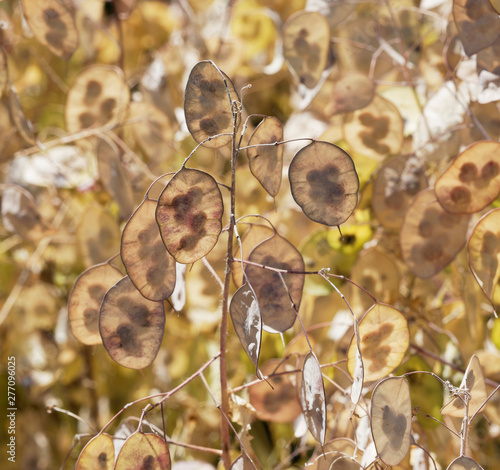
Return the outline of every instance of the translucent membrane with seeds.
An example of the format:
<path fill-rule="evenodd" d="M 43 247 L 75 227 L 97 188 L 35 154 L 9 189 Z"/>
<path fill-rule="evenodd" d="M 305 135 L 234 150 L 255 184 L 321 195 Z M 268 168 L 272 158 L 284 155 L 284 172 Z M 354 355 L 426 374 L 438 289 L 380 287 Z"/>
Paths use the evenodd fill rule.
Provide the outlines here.
<path fill-rule="evenodd" d="M 103 433 L 105 434 L 99 434 L 89 441 L 81 452 L 75 467 L 75 470 L 93 470 L 97 469 L 102 470 L 113 470 L 115 461 L 114 454 L 115 454 L 113 441 L 110 435 Z"/>
<path fill-rule="evenodd" d="M 174 175 L 160 195 L 156 211 L 156 218 L 163 241 L 167 249 L 177 262 L 186 264 L 195 262 L 209 253 L 216 244 L 222 229 L 223 201 L 218 185 L 212 176 L 200 170 L 183 168 Z"/>
<path fill-rule="evenodd" d="M 470 268 L 481 288 L 493 304 L 494 293 L 500 278 L 500 209 L 494 209 L 483 216 L 477 224 L 468 242 L 468 255 Z"/>
<path fill-rule="evenodd" d="M 165 320 L 164 307 L 163 302 L 154 302 L 143 297 L 133 284 L 127 275 L 110 289 L 109 289 L 102 302 L 99 317 L 99 330 L 103 344 L 111 358 L 121 365 L 133 369 L 142 369 L 150 365 L 156 357 L 163 337 Z"/>
<path fill-rule="evenodd" d="M 473 144 L 460 154 L 449 169 L 445 171 L 435 183 L 435 193 L 441 205 L 449 212 L 470 214 L 481 210 L 495 200 L 500 191 L 500 142 L 481 141 Z"/>
<path fill-rule="evenodd" d="M 409 385 L 407 379 L 400 377 L 393 377 L 382 380 L 374 389 L 371 400 L 371 425 L 373 440 L 380 459 L 387 465 L 394 466 L 399 464 L 406 456 L 410 448 L 410 440 L 412 411 Z"/>
<path fill-rule="evenodd" d="M 114 470 L 146 469 L 157 470 L 171 470 L 171 460 L 169 451 L 165 440 L 155 434 L 136 432 L 129 436 L 118 454 Z"/>
<path fill-rule="evenodd" d="M 325 441 L 326 425 L 326 399 L 322 373 L 319 362 L 314 353 L 310 351 L 305 358 L 302 372 L 301 395 L 301 402 L 307 425 L 309 430 L 317 442 L 324 446 Z"/>
<path fill-rule="evenodd" d="M 313 11 L 303 12 L 297 13 L 288 19 L 283 29 L 283 41 L 284 57 L 288 67 L 299 83 L 304 85 L 308 88 L 314 88 L 318 83 L 328 63 L 330 47 L 330 31 L 328 23 L 326 19 L 320 12 Z"/>
<path fill-rule="evenodd" d="M 277 273 L 254 265 L 248 264 L 245 269 L 248 280 L 257 297 L 261 312 L 264 330 L 272 332 L 284 332 L 294 324 L 297 313 L 291 304 L 292 300 L 298 312 L 301 300 L 304 282 L 304 274 Z M 293 245 L 281 236 L 275 234 L 272 238 L 265 240 L 253 249 L 248 260 L 256 264 L 289 271 L 304 271 L 304 262 L 301 255 Z"/>
<path fill-rule="evenodd" d="M 235 331 L 245 351 L 258 371 L 258 363 L 260 352 L 262 329 L 262 319 L 258 302 L 254 292 L 249 284 L 243 284 L 235 293 L 232 298 L 230 306 L 230 314 Z"/>
<path fill-rule="evenodd" d="M 130 97 L 130 93 L 121 70 L 117 67 L 99 64 L 90 66 L 81 72 L 75 79 L 68 93 L 65 109 L 65 119 L 68 132 L 74 133 L 84 129 L 115 124 L 122 121 L 125 116 Z"/>
<path fill-rule="evenodd" d="M 249 166 L 252 173 L 271 196 L 275 197 L 278 193 L 281 184 L 283 160 L 283 145 L 274 145 L 272 146 L 255 147 L 247 149 L 247 154 L 249 162 Z M 271 144 L 283 140 L 283 127 L 281 121 L 274 117 L 265 117 L 259 124 L 252 134 L 247 145 Z"/>
<path fill-rule="evenodd" d="M 123 274 L 119 270 L 109 263 L 104 263 L 89 268 L 78 277 L 69 296 L 68 311 L 70 327 L 73 334 L 78 340 L 84 344 L 89 345 L 100 344 L 102 341 L 99 331 L 98 325 L 99 311 L 102 301 L 107 291 L 115 284 L 123 278 Z"/>
<path fill-rule="evenodd" d="M 487 397 L 486 387 L 482 370 L 478 357 L 474 354 L 471 358 L 463 379 L 460 385 L 460 391 L 468 391 L 471 397 L 468 403 L 468 418 L 475 414 L 483 405 Z M 458 395 L 457 397 L 455 397 L 442 408 L 440 412 L 443 415 L 448 415 L 454 417 L 463 418 L 465 413 L 464 395 L 461 399 Z"/>
<path fill-rule="evenodd" d="M 340 148 L 327 142 L 315 141 L 300 150 L 294 157 L 289 167 L 289 177 L 292 195 L 307 217 L 316 222 L 331 226 L 337 226 L 346 221 L 355 209 L 357 203 L 359 184 L 359 180 L 351 157 Z"/>
<path fill-rule="evenodd" d="M 132 282 L 145 298 L 155 301 L 159 301 L 170 297 L 175 288 L 176 280 L 176 264 L 174 259 L 168 252 L 163 243 L 155 217 L 157 202 L 146 198 L 132 215 L 124 228 L 122 233 L 120 253 L 123 263 Z"/>
<path fill-rule="evenodd" d="M 436 274 L 449 264 L 455 257 L 464 244 L 470 216 L 453 214 L 444 210 L 437 200 L 434 191 L 426 190 L 419 193 L 413 200 L 406 213 L 400 234 L 400 242 L 403 258 L 410 270 L 417 276 L 423 278 L 429 278 Z"/>
<path fill-rule="evenodd" d="M 456 459 L 452 462 L 450 464 L 447 468 L 447 470 L 484 470 L 476 461 L 469 457 L 465 456 L 461 456 Z"/>
<path fill-rule="evenodd" d="M 72 14 L 66 3 L 59 0 L 22 0 L 24 14 L 32 32 L 38 41 L 49 49 L 53 54 L 67 61 L 71 57 L 78 46 L 78 34 Z"/>
<path fill-rule="evenodd" d="M 377 303 L 367 311 L 359 324 L 360 347 L 364 365 L 364 381 L 376 381 L 386 376 L 400 364 L 409 346 L 409 332 L 406 319 L 400 312 L 393 307 L 385 304 Z M 348 371 L 354 376 L 356 348 L 356 341 L 352 339 L 348 352 Z"/>
<path fill-rule="evenodd" d="M 493 8 L 489 0 L 476 0 L 472 2 L 468 0 L 453 0 L 453 17 L 458 31 L 458 35 L 467 55 L 471 56 L 493 43 L 497 38 L 500 25 L 500 20 L 498 12 Z"/>
<path fill-rule="evenodd" d="M 285 375 L 280 375 L 268 379 L 273 388 L 270 387 L 268 383 L 262 381 L 249 388 L 249 397 L 251 405 L 257 410 L 257 416 L 262 420 L 281 423 L 291 422 L 299 416 L 302 412 L 302 408 L 300 404 L 295 385 L 292 381 L 290 373 Z M 277 359 L 273 359 L 265 363 L 261 369 L 262 374 L 266 376 L 295 369 L 293 367 Z"/>
<path fill-rule="evenodd" d="M 380 223 L 385 227 L 391 229 L 399 229 L 402 225 L 405 212 L 411 200 L 415 195 L 428 186 L 427 179 L 418 158 L 414 156 L 401 156 L 390 160 L 380 168 L 376 176 L 373 189 L 372 206 L 376 216 Z"/>
<path fill-rule="evenodd" d="M 375 159 L 381 161 L 391 154 L 397 154 L 401 147 L 403 140 L 403 121 L 398 110 L 391 102 L 376 94 L 370 104 L 364 108 L 356 111 L 345 116 L 343 131 L 345 140 L 349 145 L 353 152 L 359 153 Z"/>
<path fill-rule="evenodd" d="M 210 137 L 215 137 L 204 143 L 204 146 L 212 148 L 222 147 L 231 141 L 232 135 L 216 136 L 220 134 L 233 134 L 233 116 L 232 101 L 241 101 L 230 79 L 219 71 L 211 61 L 202 61 L 195 65 L 191 71 L 186 87 L 185 94 L 184 110 L 188 129 L 196 142 L 200 143 Z M 228 96 L 228 88 L 231 97 Z"/>

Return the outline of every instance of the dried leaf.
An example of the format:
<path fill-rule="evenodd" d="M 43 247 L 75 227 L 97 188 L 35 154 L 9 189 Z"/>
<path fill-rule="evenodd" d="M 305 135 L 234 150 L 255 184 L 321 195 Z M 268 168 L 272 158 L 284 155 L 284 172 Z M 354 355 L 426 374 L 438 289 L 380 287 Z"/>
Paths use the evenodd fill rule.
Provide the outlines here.
<path fill-rule="evenodd" d="M 404 316 L 393 307 L 385 304 L 378 303 L 369 309 L 359 323 L 360 349 L 364 364 L 364 380 L 368 382 L 378 380 L 386 376 L 400 364 L 409 346 L 409 332 L 407 322 Z M 356 341 L 352 339 L 348 352 L 348 369 L 353 377 L 356 363 Z"/>
<path fill-rule="evenodd" d="M 135 206 L 131 181 L 123 166 L 120 156 L 120 151 L 113 141 L 101 138 L 97 140 L 96 151 L 100 178 L 103 185 L 107 192 L 111 195 L 118 205 L 120 212 L 120 217 L 125 220 L 129 218 L 133 211 Z"/>
<path fill-rule="evenodd" d="M 24 14 L 32 32 L 40 43 L 48 48 L 55 55 L 65 60 L 69 60 L 78 46 L 78 34 L 73 17 L 72 13 L 64 1 L 52 0 L 22 0 Z"/>
<path fill-rule="evenodd" d="M 98 322 L 99 312 L 102 301 L 107 291 L 123 277 L 122 273 L 115 267 L 107 262 L 91 267 L 86 270 L 76 279 L 68 300 L 68 314 L 70 327 L 73 334 L 81 343 L 88 345 L 101 344 L 102 340 L 99 333 Z"/>
<path fill-rule="evenodd" d="M 462 456 L 457 458 L 452 462 L 450 464 L 447 468 L 447 470 L 484 470 L 476 461 L 469 457 L 465 456 Z"/>
<path fill-rule="evenodd" d="M 132 282 L 145 298 L 155 301 L 166 299 L 171 296 L 174 290 L 176 281 L 176 262 L 166 249 L 163 243 L 155 217 L 157 202 L 146 198 L 132 215 L 123 230 L 120 251 L 123 263 Z"/>
<path fill-rule="evenodd" d="M 283 44 L 285 60 L 290 70 L 299 83 L 304 85 L 308 88 L 314 88 L 318 83 L 324 70 L 325 70 L 328 64 L 330 49 L 330 31 L 328 23 L 326 19 L 320 12 L 314 11 L 301 11 L 290 17 L 284 26 L 283 31 Z"/>
<path fill-rule="evenodd" d="M 301 399 L 302 408 L 304 413 L 308 429 L 319 444 L 324 445 L 325 441 L 326 425 L 326 399 L 322 373 L 319 361 L 311 350 L 305 357 L 302 374 Z"/>
<path fill-rule="evenodd" d="M 184 108 L 187 126 L 195 141 L 199 143 L 218 134 L 233 134 L 233 101 L 241 101 L 230 79 L 219 71 L 211 61 L 201 61 L 193 67 L 186 86 Z M 232 135 L 224 135 L 212 139 L 203 145 L 210 148 L 220 148 L 231 141 Z M 231 97 L 229 100 L 228 91 Z"/>
<path fill-rule="evenodd" d="M 470 146 L 458 156 L 450 168 L 446 170 L 436 182 L 435 187 L 435 192 L 439 202 L 448 212 L 462 214 L 470 214 L 481 210 L 495 200 L 500 191 L 500 143 L 489 141 L 479 141 Z"/>
<path fill-rule="evenodd" d="M 186 264 L 195 262 L 209 253 L 216 244 L 222 229 L 222 217 L 224 208 L 221 194 L 217 184 L 213 177 L 206 173 L 199 170 L 182 168 L 171 179 L 161 194 L 157 205 L 156 218 L 163 241 L 167 249 L 177 262 Z"/>
<path fill-rule="evenodd" d="M 463 391 L 467 391 L 470 393 L 470 397 L 468 409 L 468 418 L 470 419 L 477 411 L 481 409 L 488 395 L 487 392 L 483 372 L 478 357 L 474 354 L 470 360 L 459 389 Z M 463 418 L 465 413 L 465 405 L 463 399 L 459 397 L 454 397 L 451 401 L 444 405 L 440 412 L 442 415 L 446 415 L 454 417 Z"/>
<path fill-rule="evenodd" d="M 397 154 L 402 146 L 403 138 L 403 121 L 397 108 L 389 101 L 376 94 L 370 104 L 364 108 L 356 111 L 345 116 L 343 130 L 345 139 L 352 151 L 375 159 L 382 162 L 388 155 Z"/>
<path fill-rule="evenodd" d="M 270 387 L 268 383 L 262 381 L 249 388 L 249 399 L 252 406 L 256 409 L 258 418 L 267 421 L 281 423 L 286 423 L 291 422 L 299 416 L 302 412 L 302 408 L 296 390 L 295 385 L 292 381 L 292 374 L 284 374 L 268 379 L 273 388 Z M 284 362 L 274 359 L 267 362 L 262 366 L 261 371 L 264 376 L 268 376 L 272 374 L 279 374 L 295 368 L 287 366 Z"/>
<path fill-rule="evenodd" d="M 264 269 L 254 265 L 248 265 L 245 270 L 249 282 L 257 297 L 261 312 L 264 330 L 274 332 L 284 332 L 294 324 L 297 313 L 291 304 L 293 300 L 297 312 L 301 301 L 304 282 L 304 274 L 279 273 Z M 305 268 L 302 256 L 292 244 L 282 237 L 276 234 L 271 238 L 267 239 L 254 248 L 248 259 L 253 263 L 284 270 L 303 272 Z M 286 286 L 284 286 L 282 278 Z"/>
<path fill-rule="evenodd" d="M 359 180 L 351 157 L 340 148 L 327 142 L 315 141 L 299 151 L 294 157 L 289 167 L 289 174 L 292 196 L 297 203 L 311 220 L 330 226 L 336 226 L 346 221 L 353 212 L 357 203 L 359 184 Z"/>
<path fill-rule="evenodd" d="M 376 386 L 373 392 L 371 402 L 371 424 L 373 440 L 380 458 L 387 465 L 394 466 L 399 464 L 406 456 L 410 448 L 410 440 L 412 411 L 409 385 L 407 379 L 400 377 L 391 377 L 385 379 Z"/>
<path fill-rule="evenodd" d="M 104 346 L 112 359 L 122 366 L 134 369 L 143 369 L 151 364 L 155 358 L 161 345 L 164 331 L 165 317 L 163 302 L 154 302 L 143 297 L 133 284 L 128 276 L 125 277 L 108 290 L 102 302 L 99 315 L 99 330 Z"/>
<path fill-rule="evenodd" d="M 495 290 L 500 278 L 500 213 L 500 209 L 494 209 L 483 216 L 476 225 L 468 243 L 468 249 L 469 265 L 472 272 L 478 283 L 492 304 Z"/>
<path fill-rule="evenodd" d="M 471 56 L 476 53 L 492 44 L 498 38 L 498 29 L 500 26 L 500 20 L 498 12 L 492 6 L 488 0 L 453 0 L 453 15 L 456 26 L 458 30 L 458 34 L 467 55 Z"/>
<path fill-rule="evenodd" d="M 84 69 L 75 79 L 68 93 L 65 109 L 66 128 L 69 133 L 75 133 L 84 129 L 93 128 L 107 125 L 110 126 L 122 121 L 125 116 L 130 97 L 130 93 L 122 72 L 119 68 L 112 66 L 97 64 Z"/>
<path fill-rule="evenodd" d="M 259 374 L 258 369 L 262 332 L 262 319 L 258 302 L 255 293 L 249 284 L 243 284 L 235 293 L 232 298 L 230 306 L 230 315 L 237 335 L 246 353 L 256 368 L 258 376 Z"/>
<path fill-rule="evenodd" d="M 103 433 L 105 434 L 99 434 L 90 440 L 83 449 L 79 457 L 74 470 L 113 470 L 114 466 L 114 448 L 113 441 L 110 435 Z"/>
<path fill-rule="evenodd" d="M 166 443 L 162 438 L 155 434 L 135 432 L 126 440 L 117 458 L 114 470 L 136 470 L 140 469 L 157 470 L 171 470 L 171 460 L 169 451 Z"/>
<path fill-rule="evenodd" d="M 250 170 L 268 193 L 273 197 L 277 195 L 281 184 L 283 161 L 283 145 L 274 145 L 272 146 L 255 147 L 247 149 Z M 280 120 L 274 117 L 265 117 L 256 128 L 249 139 L 248 145 L 270 144 L 283 141 L 283 126 Z"/>
<path fill-rule="evenodd" d="M 372 206 L 376 216 L 380 223 L 385 227 L 391 229 L 399 229 L 403 221 L 404 214 L 411 200 L 415 195 L 428 186 L 428 183 L 420 161 L 416 156 L 401 156 L 390 160 L 380 168 L 376 177 L 373 189 Z"/>
<path fill-rule="evenodd" d="M 410 270 L 417 276 L 421 278 L 428 278 L 434 276 L 453 260 L 464 244 L 470 216 L 451 214 L 444 210 L 437 200 L 434 191 L 426 190 L 419 193 L 413 200 L 406 213 L 400 235 L 400 242 L 403 258 Z"/>

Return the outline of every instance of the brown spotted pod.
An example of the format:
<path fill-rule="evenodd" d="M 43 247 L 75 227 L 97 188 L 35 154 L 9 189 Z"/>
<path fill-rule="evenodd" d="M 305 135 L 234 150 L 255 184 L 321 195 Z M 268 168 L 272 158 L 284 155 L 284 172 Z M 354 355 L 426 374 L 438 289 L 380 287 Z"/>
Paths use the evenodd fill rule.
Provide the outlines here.
<path fill-rule="evenodd" d="M 217 184 L 213 177 L 203 171 L 192 169 L 182 168 L 172 178 L 166 186 L 159 198 L 156 211 L 156 220 L 159 227 L 161 236 L 167 249 L 177 262 L 185 264 L 192 263 L 206 256 L 216 244 L 222 229 L 222 217 L 224 208 L 221 194 Z"/>

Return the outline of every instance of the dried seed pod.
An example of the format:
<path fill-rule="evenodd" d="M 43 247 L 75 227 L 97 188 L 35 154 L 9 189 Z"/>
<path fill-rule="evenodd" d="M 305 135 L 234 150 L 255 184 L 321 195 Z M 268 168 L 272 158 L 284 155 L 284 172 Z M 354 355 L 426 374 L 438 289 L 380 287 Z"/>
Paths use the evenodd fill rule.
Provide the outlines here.
<path fill-rule="evenodd" d="M 163 243 L 155 217 L 157 202 L 146 198 L 131 216 L 123 230 L 120 251 L 123 263 L 132 282 L 145 298 L 155 301 L 166 299 L 172 295 L 176 282 L 176 264 L 174 259 L 168 252 Z"/>
<path fill-rule="evenodd" d="M 68 312 L 70 327 L 73 334 L 81 343 L 88 345 L 101 344 L 102 340 L 99 331 L 98 324 L 99 310 L 103 299 L 107 291 L 115 284 L 122 279 L 123 275 L 116 267 L 108 263 L 103 263 L 87 269 L 77 278 L 69 296 L 68 305 Z"/>
<path fill-rule="evenodd" d="M 257 297 L 261 312 L 264 330 L 274 332 L 284 332 L 294 324 L 301 301 L 305 274 L 278 273 L 249 264 L 245 269 L 248 281 L 252 287 Z M 281 236 L 276 235 L 264 241 L 254 248 L 249 257 L 249 261 L 256 264 L 284 270 L 296 271 L 300 272 L 304 271 L 304 263 L 301 255 L 293 245 Z M 291 305 L 292 301 L 295 307 Z"/>
<path fill-rule="evenodd" d="M 124 118 L 130 98 L 129 89 L 124 79 L 121 69 L 113 66 L 103 65 L 92 65 L 81 72 L 75 79 L 68 93 L 65 109 L 65 117 L 67 132 L 72 133 L 89 128 L 116 124 Z"/>
<path fill-rule="evenodd" d="M 486 389 L 484 375 L 478 357 L 474 354 L 470 360 L 461 383 L 459 389 L 470 394 L 470 399 L 468 403 L 468 418 L 472 417 L 476 412 L 482 408 L 488 395 Z M 463 418 L 465 413 L 465 406 L 463 398 L 455 396 L 452 400 L 443 406 L 440 412 L 441 414 L 459 418 Z"/>
<path fill-rule="evenodd" d="M 37 209 L 35 201 L 32 196 L 27 190 L 20 186 L 14 185 L 9 185 L 3 190 L 1 201 L 1 219 L 5 229 L 20 236 L 21 238 L 30 242 L 38 243 L 44 237 L 55 234 L 56 230 L 45 220 Z"/>
<path fill-rule="evenodd" d="M 494 209 L 483 216 L 476 225 L 468 243 L 468 250 L 469 266 L 475 278 L 483 291 L 493 305 L 494 292 L 500 278 L 500 209 Z"/>
<path fill-rule="evenodd" d="M 209 137 L 215 137 L 203 145 L 210 148 L 220 148 L 231 141 L 232 135 L 216 136 L 220 134 L 233 134 L 233 101 L 240 103 L 240 99 L 230 79 L 224 74 L 210 61 L 202 61 L 195 65 L 191 72 L 186 86 L 184 108 L 187 126 L 195 141 L 201 143 Z"/>
<path fill-rule="evenodd" d="M 390 377 L 379 383 L 374 389 L 371 400 L 371 424 L 373 440 L 380 459 L 387 465 L 396 466 L 405 458 L 410 448 L 410 439 L 412 412 L 409 383 L 404 377 Z"/>
<path fill-rule="evenodd" d="M 77 227 L 76 234 L 79 247 L 85 266 L 91 266 L 100 263 L 110 258 L 116 254 L 121 235 L 119 226 L 115 219 L 109 214 L 97 203 L 88 204 Z"/>
<path fill-rule="evenodd" d="M 318 360 L 311 350 L 305 357 L 302 373 L 301 402 L 307 425 L 309 430 L 317 442 L 323 446 L 325 442 L 326 424 L 326 399 L 323 378 L 320 365 Z"/>
<path fill-rule="evenodd" d="M 120 158 L 120 151 L 113 141 L 106 138 L 98 138 L 96 146 L 96 151 L 99 174 L 102 184 L 106 190 L 113 198 L 118 205 L 121 218 L 125 220 L 129 218 L 135 208 L 132 184 L 127 174 Z"/>
<path fill-rule="evenodd" d="M 167 249 L 177 262 L 186 264 L 195 262 L 208 254 L 216 244 L 222 229 L 222 224 L 221 220 L 224 208 L 221 193 L 215 180 L 208 174 L 199 170 L 183 168 L 174 175 L 161 194 L 157 204 L 156 218 L 163 241 Z"/>
<path fill-rule="evenodd" d="M 457 458 L 452 462 L 450 464 L 447 468 L 447 470 L 484 470 L 476 461 L 469 457 L 465 456 L 462 456 Z"/>
<path fill-rule="evenodd" d="M 411 203 L 406 213 L 400 234 L 400 242 L 403 258 L 411 271 L 420 278 L 428 278 L 433 276 L 449 264 L 464 245 L 470 216 L 452 214 L 444 210 L 437 200 L 434 191 L 426 190 L 419 193 Z"/>
<path fill-rule="evenodd" d="M 258 365 L 262 333 L 262 319 L 258 302 L 255 293 L 249 284 L 243 284 L 235 293 L 232 298 L 230 306 L 230 314 L 235 331 L 246 353 L 256 368 L 257 374 L 259 376 Z"/>
<path fill-rule="evenodd" d="M 409 346 L 409 331 L 406 319 L 400 312 L 390 305 L 377 303 L 368 310 L 359 323 L 360 347 L 364 365 L 364 380 L 368 382 L 378 380 L 386 376 L 399 366 Z M 354 376 L 356 357 L 356 341 L 352 339 L 348 352 L 348 371 Z"/>
<path fill-rule="evenodd" d="M 247 149 L 250 170 L 268 193 L 273 197 L 277 195 L 281 184 L 283 161 L 283 146 L 279 145 L 256 147 Z M 248 145 L 272 144 L 283 140 L 283 126 L 280 120 L 274 117 L 265 117 L 256 128 L 249 139 Z"/>
<path fill-rule="evenodd" d="M 75 467 L 75 470 L 93 470 L 97 469 L 102 470 L 113 470 L 114 466 L 114 448 L 113 441 L 110 435 L 103 433 L 105 434 L 99 434 L 91 439 L 86 445 L 81 452 Z"/>
<path fill-rule="evenodd" d="M 352 72 L 344 74 L 334 83 L 333 94 L 331 101 L 324 104 L 326 108 L 324 112 L 327 117 L 331 117 L 337 114 L 353 112 L 360 109 L 364 108 L 370 104 L 375 95 L 375 87 L 373 83 L 366 75 L 356 72 Z"/>
<path fill-rule="evenodd" d="M 22 0 L 23 10 L 28 24 L 31 30 L 38 41 L 49 49 L 54 55 L 68 61 L 78 46 L 78 34 L 72 14 L 66 3 L 58 0 Z"/>
<path fill-rule="evenodd" d="M 266 239 L 271 237 L 275 232 L 269 227 L 264 225 L 252 224 L 243 237 L 241 241 L 241 248 L 237 246 L 234 254 L 235 258 L 240 258 L 243 253 L 243 260 L 247 260 L 250 253 L 256 246 Z M 242 263 L 240 262 L 235 262 L 232 271 L 234 284 L 238 287 L 242 285 L 244 281 Z"/>
<path fill-rule="evenodd" d="M 283 42 L 284 56 L 288 67 L 299 83 L 304 85 L 308 88 L 314 88 L 318 83 L 323 72 L 327 68 L 330 51 L 330 31 L 328 23 L 326 19 L 320 12 L 314 11 L 301 11 L 290 17 L 284 26 L 283 31 Z"/>
<path fill-rule="evenodd" d="M 337 226 L 346 221 L 353 212 L 357 203 L 359 180 L 351 157 L 340 148 L 327 142 L 315 141 L 298 151 L 289 166 L 289 178 L 293 198 L 302 209 L 307 217 L 316 222 L 331 226 Z"/>
<path fill-rule="evenodd" d="M 489 0 L 476 0 L 473 2 L 466 0 L 453 0 L 453 17 L 458 31 L 458 35 L 467 55 L 471 56 L 493 43 L 498 38 L 498 29 L 500 26 L 500 20 L 498 12 L 492 6 Z"/>
<path fill-rule="evenodd" d="M 171 470 L 171 460 L 169 451 L 165 440 L 158 435 L 149 433 L 144 434 L 138 431 L 128 437 L 118 455 L 114 469 L 115 470 L 148 469 L 155 470 Z"/>
<path fill-rule="evenodd" d="M 103 344 L 112 359 L 122 366 L 134 369 L 142 369 L 149 366 L 155 358 L 160 347 L 164 332 L 165 317 L 163 302 L 154 302 L 143 297 L 133 284 L 128 276 L 126 276 L 108 290 L 102 302 L 99 315 L 99 330 Z"/>
<path fill-rule="evenodd" d="M 435 187 L 435 192 L 439 202 L 447 212 L 462 214 L 471 214 L 481 210 L 495 200 L 500 191 L 500 142 L 482 141 L 471 145 L 458 156 L 450 168 L 446 170 L 436 182 Z"/>
<path fill-rule="evenodd" d="M 250 402 L 257 412 L 259 419 L 272 422 L 283 423 L 291 422 L 299 416 L 302 412 L 302 408 L 296 390 L 295 385 L 292 381 L 291 374 L 283 374 L 268 379 L 273 388 L 271 388 L 267 382 L 263 381 L 252 386 L 249 390 L 249 398 Z M 261 371 L 264 376 L 282 373 L 294 368 L 288 366 L 276 358 L 267 362 L 262 366 Z"/>
<path fill-rule="evenodd" d="M 402 145 L 403 139 L 403 121 L 397 108 L 388 100 L 378 95 L 376 95 L 368 106 L 345 116 L 343 130 L 345 139 L 352 151 L 382 161 L 389 155 L 398 153 Z"/>
<path fill-rule="evenodd" d="M 374 211 L 377 218 L 384 227 L 391 229 L 400 229 L 405 212 L 411 200 L 415 195 L 428 186 L 427 179 L 421 165 L 420 160 L 414 156 L 407 157 L 401 156 L 390 160 L 380 168 L 377 174 L 373 188 L 372 205 Z"/>

